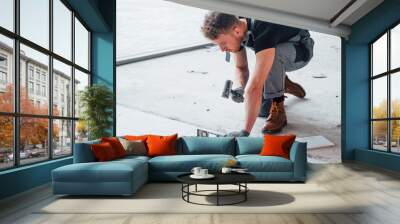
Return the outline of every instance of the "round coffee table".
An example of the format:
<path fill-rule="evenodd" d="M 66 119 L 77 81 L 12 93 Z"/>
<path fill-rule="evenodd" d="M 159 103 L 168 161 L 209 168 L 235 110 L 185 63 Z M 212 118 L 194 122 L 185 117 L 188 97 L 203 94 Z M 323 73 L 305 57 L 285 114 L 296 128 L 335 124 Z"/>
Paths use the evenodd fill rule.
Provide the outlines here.
<path fill-rule="evenodd" d="M 253 175 L 246 173 L 231 173 L 225 174 L 219 173 L 213 174 L 215 177 L 211 179 L 194 179 L 190 177 L 191 173 L 187 174 L 178 175 L 177 180 L 182 183 L 181 192 L 182 190 L 182 199 L 187 202 L 190 203 L 202 205 L 217 205 L 217 206 L 238 204 L 247 200 L 247 193 L 249 190 L 246 184 L 255 180 L 255 178 Z M 216 204 L 206 204 L 194 202 L 190 200 L 190 196 L 216 197 Z M 240 196 L 239 200 L 229 203 L 221 203 L 221 197 L 231 197 L 234 196 Z M 217 189 L 213 190 L 198 190 L 197 185 L 215 185 Z M 220 189 L 220 185 L 234 185 L 238 186 L 237 190 L 228 190 Z M 195 186 L 195 190 L 190 192 L 190 186 Z M 214 192 L 216 194 L 206 194 L 204 193 Z"/>

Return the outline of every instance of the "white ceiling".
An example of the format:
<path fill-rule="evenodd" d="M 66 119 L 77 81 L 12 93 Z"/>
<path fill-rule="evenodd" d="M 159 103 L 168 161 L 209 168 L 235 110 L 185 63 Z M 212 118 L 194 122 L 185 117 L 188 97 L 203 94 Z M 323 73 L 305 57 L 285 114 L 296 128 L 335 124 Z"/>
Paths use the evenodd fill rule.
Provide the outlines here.
<path fill-rule="evenodd" d="M 378 5 L 384 0 L 167 0 L 186 5 L 210 10 L 217 11 L 254 18 L 279 24 L 302 28 L 324 33 L 345 37 L 349 35 L 351 31 L 350 26 Z"/>

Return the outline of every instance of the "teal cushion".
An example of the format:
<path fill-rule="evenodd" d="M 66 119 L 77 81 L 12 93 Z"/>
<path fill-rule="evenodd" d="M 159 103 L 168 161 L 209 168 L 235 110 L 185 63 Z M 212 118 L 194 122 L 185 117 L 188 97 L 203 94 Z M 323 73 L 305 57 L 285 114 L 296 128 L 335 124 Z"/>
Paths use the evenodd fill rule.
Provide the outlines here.
<path fill-rule="evenodd" d="M 161 156 L 155 157 L 149 160 L 149 170 L 152 172 L 158 171 L 167 172 L 171 171 L 176 172 L 190 172 L 193 167 L 202 167 L 214 172 L 219 171 L 225 164 L 226 166 L 227 161 L 231 159 L 236 159 L 230 155 L 218 155 L 212 154 L 214 155 L 181 155 L 165 156 Z"/>
<path fill-rule="evenodd" d="M 248 170 L 248 171 L 253 172 L 292 172 L 293 170 L 293 165 L 292 161 L 282 157 L 272 156 L 249 155 L 239 155 L 235 157 L 238 160 L 240 167 L 249 169 Z"/>
<path fill-rule="evenodd" d="M 236 155 L 253 154 L 259 154 L 263 146 L 263 143 L 264 141 L 262 137 L 237 137 L 236 140 L 237 142 Z"/>
<path fill-rule="evenodd" d="M 133 160 L 133 159 L 129 161 L 125 160 L 102 162 L 81 163 L 77 163 L 64 166 L 56 169 L 52 171 L 53 181 L 66 182 L 127 182 L 132 181 L 132 176 L 136 173 L 142 173 L 147 176 L 147 166 L 146 162 L 139 160 Z"/>
<path fill-rule="evenodd" d="M 189 137 L 184 137 L 180 138 L 179 144 L 179 148 L 178 154 L 192 155 L 205 154 L 218 154 L 235 155 L 235 142 L 233 137 L 193 137 L 187 136 Z"/>

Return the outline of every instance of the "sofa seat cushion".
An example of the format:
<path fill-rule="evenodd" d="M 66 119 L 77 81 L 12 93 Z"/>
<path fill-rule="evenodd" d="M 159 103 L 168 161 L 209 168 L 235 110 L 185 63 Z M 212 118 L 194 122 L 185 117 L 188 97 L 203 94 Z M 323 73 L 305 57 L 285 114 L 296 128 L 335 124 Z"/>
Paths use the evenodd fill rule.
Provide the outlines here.
<path fill-rule="evenodd" d="M 190 172 L 193 167 L 200 167 L 208 169 L 213 172 L 219 171 L 227 162 L 227 161 L 231 159 L 236 159 L 232 155 L 212 154 L 204 154 L 202 155 L 183 155 L 165 156 L 161 156 L 155 157 L 149 160 L 149 170 L 153 172 L 157 171 L 170 172 Z"/>
<path fill-rule="evenodd" d="M 236 156 L 237 161 L 238 159 L 239 165 L 243 168 L 247 168 L 249 172 L 293 172 L 293 163 L 289 160 L 282 157 L 272 156 L 266 156 L 254 155 L 250 154 L 252 155 L 240 155 Z"/>
<path fill-rule="evenodd" d="M 57 168 L 52 173 L 53 177 L 53 181 L 62 182 L 131 182 L 133 176 L 141 175 L 147 176 L 147 162 L 137 159 L 130 159 L 132 160 L 124 159 L 121 160 L 119 160 L 104 162 L 100 162 L 80 163 L 72 164 Z"/>

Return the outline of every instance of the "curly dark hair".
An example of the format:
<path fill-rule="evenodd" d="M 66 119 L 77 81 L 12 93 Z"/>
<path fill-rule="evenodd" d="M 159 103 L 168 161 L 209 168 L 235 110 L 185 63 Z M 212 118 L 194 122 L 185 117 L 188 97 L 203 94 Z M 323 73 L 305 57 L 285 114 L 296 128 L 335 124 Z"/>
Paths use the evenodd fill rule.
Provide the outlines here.
<path fill-rule="evenodd" d="M 205 17 L 201 30 L 204 36 L 209 39 L 213 40 L 217 38 L 220 34 L 224 33 L 231 27 L 239 22 L 239 18 L 233 15 L 217 12 L 209 12 Z"/>

